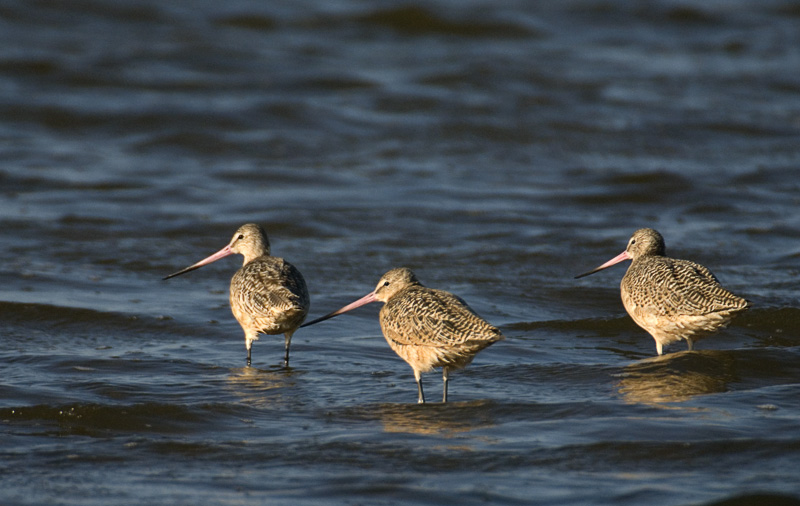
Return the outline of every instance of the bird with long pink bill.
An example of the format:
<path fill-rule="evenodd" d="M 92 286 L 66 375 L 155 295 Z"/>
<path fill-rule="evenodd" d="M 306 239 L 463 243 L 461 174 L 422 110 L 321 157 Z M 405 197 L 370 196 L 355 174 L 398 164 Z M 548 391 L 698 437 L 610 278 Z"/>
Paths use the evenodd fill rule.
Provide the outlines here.
<path fill-rule="evenodd" d="M 303 327 L 314 324 L 376 301 L 385 302 L 380 311 L 379 319 L 383 334 L 391 348 L 413 368 L 418 388 L 418 403 L 425 403 L 421 374 L 439 367 L 443 368 L 443 402 L 447 402 L 449 371 L 467 366 L 479 351 L 504 338 L 501 332 L 480 317 L 460 298 L 448 292 L 429 288 L 422 285 L 409 268 L 396 268 L 388 272 L 381 278 L 374 291 L 349 305 L 303 325 Z"/>
<path fill-rule="evenodd" d="M 253 341 L 258 340 L 258 334 L 278 335 L 284 333 L 285 341 L 284 364 L 288 368 L 291 337 L 305 319 L 310 305 L 310 298 L 304 278 L 294 266 L 282 259 L 270 255 L 270 245 L 266 232 L 258 224 L 244 224 L 236 231 L 228 245 L 203 260 L 163 278 L 168 279 L 191 271 L 233 254 L 241 254 L 244 258 L 243 266 L 232 277 L 230 285 L 230 304 L 234 316 L 244 330 L 247 355 L 247 365 L 251 366 L 251 349 Z"/>
<path fill-rule="evenodd" d="M 695 341 L 708 336 L 727 326 L 733 318 L 750 307 L 749 302 L 722 287 L 715 276 L 706 267 L 690 261 L 665 257 L 665 243 L 660 233 L 650 227 L 636 230 L 628 242 L 626 250 L 605 263 L 586 273 L 579 275 L 576 279 L 592 274 L 626 260 L 633 260 L 621 282 L 621 296 L 624 307 L 635 323 L 648 332 L 654 338 L 658 355 L 663 354 L 663 347 L 680 340 L 685 340 L 691 352 Z"/>

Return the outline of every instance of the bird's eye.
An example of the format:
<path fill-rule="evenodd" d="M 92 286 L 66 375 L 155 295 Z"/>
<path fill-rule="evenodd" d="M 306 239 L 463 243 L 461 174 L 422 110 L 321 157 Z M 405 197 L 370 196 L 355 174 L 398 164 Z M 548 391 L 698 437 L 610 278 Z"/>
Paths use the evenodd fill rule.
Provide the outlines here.
<path fill-rule="evenodd" d="M 237 240 L 242 240 L 244 237 L 243 233 L 242 235 L 241 233 L 237 238 Z"/>
<path fill-rule="evenodd" d="M 385 286 L 389 286 L 390 283 L 387 281 L 385 281 L 383 285 L 385 288 Z"/>

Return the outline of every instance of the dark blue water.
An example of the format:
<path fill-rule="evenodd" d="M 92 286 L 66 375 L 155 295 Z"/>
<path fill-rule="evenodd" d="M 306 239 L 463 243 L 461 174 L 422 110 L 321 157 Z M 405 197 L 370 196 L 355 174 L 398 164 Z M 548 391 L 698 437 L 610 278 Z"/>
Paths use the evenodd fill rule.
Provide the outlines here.
<path fill-rule="evenodd" d="M 800 8 L 790 1 L 634 2 L 609 1 L 523 2 L 148 2 L 0 1 L 0 501 L 3 505 L 310 504 L 797 505 L 800 456 Z M 246 368 L 243 333 L 228 309 L 227 285 L 240 260 L 227 259 L 166 283 L 160 278 L 221 248 L 241 223 L 260 222 L 269 232 L 273 252 L 301 269 L 312 293 L 312 316 L 322 315 L 371 291 L 384 271 L 410 266 L 424 284 L 456 293 L 507 336 L 451 377 L 450 403 L 418 406 L 412 370 L 388 348 L 374 306 L 295 333 L 290 370 L 281 367 L 283 338 L 265 335 L 253 347 L 253 367 Z M 728 288 L 753 302 L 752 309 L 690 353 L 679 343 L 657 358 L 653 340 L 626 315 L 618 295 L 623 266 L 578 281 L 572 278 L 622 251 L 633 229 L 655 227 L 666 237 L 668 254 L 706 264 Z M 439 397 L 440 375 L 425 375 L 428 396 Z"/>

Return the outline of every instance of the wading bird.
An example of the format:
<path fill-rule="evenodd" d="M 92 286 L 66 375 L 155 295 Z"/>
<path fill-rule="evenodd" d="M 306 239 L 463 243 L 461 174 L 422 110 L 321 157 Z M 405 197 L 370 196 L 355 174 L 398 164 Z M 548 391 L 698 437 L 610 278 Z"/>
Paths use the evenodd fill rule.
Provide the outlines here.
<path fill-rule="evenodd" d="M 228 245 L 216 253 L 186 268 L 165 277 L 167 279 L 186 273 L 232 254 L 241 254 L 244 258 L 243 266 L 233 275 L 230 285 L 230 304 L 234 316 L 244 330 L 247 353 L 247 366 L 251 365 L 251 350 L 252 342 L 258 339 L 258 334 L 284 334 L 285 338 L 284 366 L 288 367 L 290 346 L 292 335 L 303 322 L 309 309 L 310 299 L 304 278 L 296 268 L 281 258 L 271 256 L 269 240 L 263 228 L 256 224 L 246 224 L 239 227 Z"/>
<path fill-rule="evenodd" d="M 715 276 L 705 267 L 690 261 L 666 257 L 663 237 L 655 229 L 643 228 L 633 233 L 624 252 L 588 272 L 575 277 L 578 278 L 589 275 L 626 260 L 633 260 L 621 282 L 621 296 L 624 307 L 633 320 L 654 338 L 658 355 L 662 354 L 664 346 L 680 340 L 687 341 L 689 351 L 693 349 L 693 342 L 709 335 L 728 325 L 734 317 L 749 308 L 748 301 L 735 295 L 721 286 Z"/>
<path fill-rule="evenodd" d="M 418 403 L 425 403 L 421 377 L 421 373 L 428 372 L 437 367 L 443 367 L 443 402 L 447 401 L 449 370 L 462 368 L 469 364 L 479 351 L 504 338 L 500 331 L 477 315 L 462 299 L 448 292 L 424 287 L 409 268 L 396 268 L 386 273 L 380 280 L 374 291 L 360 299 L 338 310 L 304 325 L 311 325 L 375 301 L 384 302 L 379 318 L 383 333 L 390 347 L 412 367 L 418 387 Z"/>

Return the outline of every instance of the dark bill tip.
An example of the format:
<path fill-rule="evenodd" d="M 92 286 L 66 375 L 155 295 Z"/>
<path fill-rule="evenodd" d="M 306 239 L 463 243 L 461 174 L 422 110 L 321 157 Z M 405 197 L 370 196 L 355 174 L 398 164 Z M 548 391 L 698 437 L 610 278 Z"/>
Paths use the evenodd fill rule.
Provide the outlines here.
<path fill-rule="evenodd" d="M 192 266 L 188 267 L 173 273 L 162 278 L 162 280 L 167 280 L 174 277 L 184 274 L 191 271 L 195 270 L 201 266 L 195 265 Z"/>

